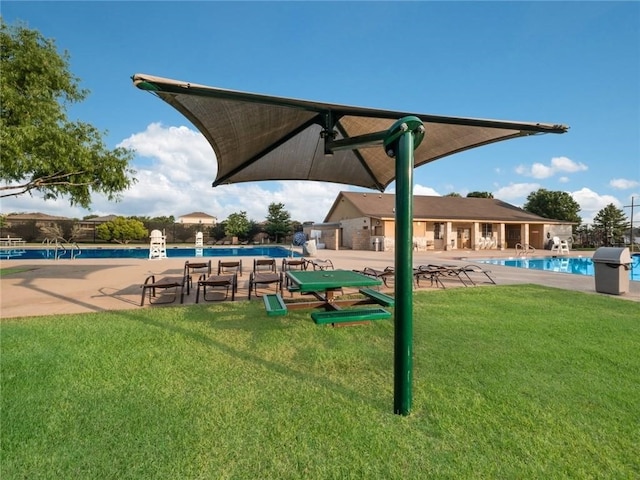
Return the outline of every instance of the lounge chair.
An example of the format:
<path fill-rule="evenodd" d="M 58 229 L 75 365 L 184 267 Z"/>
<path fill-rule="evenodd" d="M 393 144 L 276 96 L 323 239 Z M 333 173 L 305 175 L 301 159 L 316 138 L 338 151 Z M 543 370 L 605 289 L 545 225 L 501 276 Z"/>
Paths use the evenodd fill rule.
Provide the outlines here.
<path fill-rule="evenodd" d="M 234 301 L 237 290 L 237 274 L 220 275 L 212 275 L 202 274 L 197 282 L 196 303 L 199 303 L 200 293 L 201 287 L 203 291 L 203 300 L 208 301 L 226 300 L 229 294 L 229 290 L 231 290 L 231 300 Z M 213 297 L 207 297 L 207 287 L 210 289 L 221 288 L 225 289 L 224 297 L 218 299 Z"/>
<path fill-rule="evenodd" d="M 312 264 L 314 270 L 333 270 L 334 268 L 332 261 L 329 259 L 323 259 L 325 260 L 318 259 L 314 259 L 307 262 Z"/>
<path fill-rule="evenodd" d="M 193 285 L 191 275 L 193 273 L 201 273 L 205 270 L 208 275 L 211 275 L 212 269 L 211 260 L 204 262 L 191 262 L 187 259 L 184 266 L 184 275 L 186 279 L 187 295 L 191 294 L 190 293 L 190 289 Z"/>
<path fill-rule="evenodd" d="M 218 265 L 218 275 L 231 274 L 235 273 L 242 277 L 242 260 L 241 259 L 237 260 L 227 260 L 225 261 L 219 260 Z"/>
<path fill-rule="evenodd" d="M 276 259 L 254 259 L 254 265 L 253 270 L 250 275 L 248 297 L 250 300 L 253 291 L 256 297 L 261 297 L 258 294 L 258 285 L 268 285 L 275 284 L 276 288 L 276 292 L 282 294 L 283 280 L 283 276 L 282 272 L 278 273 L 276 271 Z"/>
<path fill-rule="evenodd" d="M 387 267 L 383 270 L 379 270 L 368 267 L 366 267 L 362 270 L 354 270 L 355 272 L 382 280 L 385 287 L 390 287 L 389 282 L 394 280 L 395 276 L 395 272 L 393 267 Z"/>
<path fill-rule="evenodd" d="M 177 276 L 170 276 L 161 278 L 156 280 L 155 275 L 149 275 L 146 279 L 143 285 L 141 285 L 142 293 L 140 306 L 144 306 L 145 294 L 148 294 L 150 304 L 161 304 L 172 303 L 177 299 L 178 287 L 180 290 L 180 303 L 182 304 L 184 300 L 184 290 L 186 282 L 186 276 L 179 277 Z M 173 293 L 166 296 L 168 289 L 173 289 Z M 162 294 L 158 297 L 157 290 L 162 290 Z M 168 296 L 169 300 L 163 298 Z"/>
<path fill-rule="evenodd" d="M 308 262 L 306 259 L 300 258 L 283 258 L 282 263 L 281 269 L 283 272 L 296 269 L 301 270 L 306 270 Z"/>
<path fill-rule="evenodd" d="M 413 276 L 414 282 L 416 287 L 421 287 L 420 280 L 429 280 L 432 287 L 435 282 L 436 286 L 440 286 L 445 288 L 441 281 L 440 282 L 439 276 L 441 273 L 440 269 L 436 268 L 426 265 L 421 265 L 413 269 Z"/>
<path fill-rule="evenodd" d="M 281 270 L 283 274 L 287 271 L 294 270 L 306 270 L 309 262 L 305 259 L 301 258 L 283 258 L 282 263 Z M 284 274 L 284 279 L 285 283 L 284 287 L 288 287 L 290 282 L 289 277 Z"/>
<path fill-rule="evenodd" d="M 463 274 L 468 279 L 470 284 L 474 284 L 473 283 L 466 273 L 463 268 L 455 265 L 443 265 L 429 264 L 420 266 L 416 269 L 414 269 L 414 278 L 418 287 L 421 286 L 419 282 L 421 278 L 430 278 L 431 284 L 436 283 L 436 286 L 440 285 L 443 289 L 446 286 L 442 282 L 443 279 L 454 278 L 458 279 L 464 286 L 468 286 L 462 277 Z"/>
<path fill-rule="evenodd" d="M 486 270 L 476 265 L 467 265 L 462 267 L 461 268 L 462 272 L 466 274 L 467 278 L 475 285 L 475 283 L 469 275 L 471 273 L 484 274 L 488 279 L 491 284 L 496 284 L 495 280 L 490 276 L 491 270 Z"/>

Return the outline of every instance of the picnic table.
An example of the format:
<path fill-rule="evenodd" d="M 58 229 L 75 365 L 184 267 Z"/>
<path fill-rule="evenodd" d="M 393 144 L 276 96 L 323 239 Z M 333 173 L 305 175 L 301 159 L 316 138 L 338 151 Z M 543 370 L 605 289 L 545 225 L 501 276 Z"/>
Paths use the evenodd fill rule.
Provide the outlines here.
<path fill-rule="evenodd" d="M 385 318 L 389 318 L 391 314 L 379 306 L 383 304 L 389 306 L 393 306 L 393 298 L 370 288 L 380 286 L 383 281 L 349 270 L 317 270 L 313 271 L 290 271 L 286 272 L 289 282 L 288 290 L 313 297 L 315 299 L 307 302 L 291 301 L 278 302 L 280 309 L 314 309 L 310 315 L 316 324 L 354 323 Z M 336 300 L 336 292 L 342 292 L 344 288 L 357 288 L 366 298 L 355 298 L 340 300 Z M 354 309 L 345 307 L 376 304 L 378 308 L 364 308 Z"/>

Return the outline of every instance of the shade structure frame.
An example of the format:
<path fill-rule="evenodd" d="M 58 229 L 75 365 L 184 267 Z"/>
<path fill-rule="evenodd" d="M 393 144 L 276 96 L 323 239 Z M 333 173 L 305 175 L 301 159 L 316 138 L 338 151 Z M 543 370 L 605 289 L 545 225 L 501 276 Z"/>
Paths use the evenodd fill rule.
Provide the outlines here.
<path fill-rule="evenodd" d="M 342 183 L 384 190 L 392 181 L 397 180 L 396 209 L 396 304 L 394 358 L 394 414 L 408 415 L 411 411 L 413 314 L 412 307 L 412 256 L 413 172 L 415 168 L 448 155 L 506 139 L 543 133 L 565 133 L 569 128 L 559 124 L 527 123 L 414 114 L 335 105 L 230 91 L 140 74 L 131 77 L 137 87 L 154 93 L 189 118 L 208 140 L 215 152 L 219 167 L 213 186 L 228 182 L 271 180 L 312 180 Z M 323 166 L 322 159 L 338 157 L 346 172 L 330 162 Z M 206 107 L 217 104 L 220 118 L 213 119 Z M 301 160 L 294 157 L 295 147 L 302 147 Z M 234 104 L 224 102 L 236 102 L 241 105 L 235 115 L 231 115 Z M 206 98 L 201 106 L 191 98 Z M 295 143 L 298 136 L 305 136 L 304 142 Z M 231 149 L 233 145 L 239 146 L 240 154 Z M 324 148 L 318 148 L 321 140 L 325 141 Z M 428 141 L 422 141 L 426 129 Z M 397 157 L 395 161 L 389 161 L 388 156 Z M 251 145 L 249 149 L 243 144 L 243 140 Z M 240 120 L 245 120 L 254 125 L 246 125 Z M 249 114 L 254 111 L 256 119 Z M 320 164 L 316 169 L 316 158 Z"/>
<path fill-rule="evenodd" d="M 205 137 L 213 148 L 218 163 L 213 186 L 234 183 L 275 180 L 306 180 L 346 184 L 382 191 L 395 179 L 395 166 L 381 149 L 364 146 L 354 149 L 332 149 L 331 145 L 376 132 L 386 132 L 397 119 L 413 115 L 420 119 L 430 135 L 415 151 L 414 168 L 449 155 L 480 146 L 512 138 L 545 133 L 565 133 L 569 127 L 557 124 L 507 121 L 434 115 L 332 104 L 234 91 L 144 74 L 136 74 L 132 78 L 137 87 L 151 92 L 174 107 L 190 120 Z"/>

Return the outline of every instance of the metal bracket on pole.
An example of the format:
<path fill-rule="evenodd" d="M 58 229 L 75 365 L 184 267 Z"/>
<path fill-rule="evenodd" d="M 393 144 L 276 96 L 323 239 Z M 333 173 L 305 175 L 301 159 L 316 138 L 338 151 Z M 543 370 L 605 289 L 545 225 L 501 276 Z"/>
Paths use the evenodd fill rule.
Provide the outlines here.
<path fill-rule="evenodd" d="M 396 159 L 396 211 L 395 232 L 395 315 L 394 338 L 394 413 L 402 415 L 410 414 L 412 400 L 413 354 L 413 186 L 414 151 L 422 141 L 425 130 L 421 120 L 411 115 L 398 120 L 389 130 L 383 142 L 387 155 Z"/>

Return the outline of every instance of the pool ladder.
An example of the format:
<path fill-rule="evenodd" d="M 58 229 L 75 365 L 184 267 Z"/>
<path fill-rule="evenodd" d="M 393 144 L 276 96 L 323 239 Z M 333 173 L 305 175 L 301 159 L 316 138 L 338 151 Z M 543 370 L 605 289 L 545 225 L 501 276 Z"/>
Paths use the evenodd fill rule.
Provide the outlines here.
<path fill-rule="evenodd" d="M 526 244 L 517 243 L 515 247 L 516 255 L 517 256 L 526 256 L 530 254 L 535 254 L 536 249 L 532 246 L 529 244 L 524 243 Z"/>
<path fill-rule="evenodd" d="M 51 257 L 56 260 L 64 258 L 68 251 L 70 256 L 68 258 L 72 260 L 78 257 L 81 253 L 80 248 L 76 242 L 72 243 L 58 237 L 56 238 L 47 238 L 42 242 L 46 247 L 47 258 Z"/>

